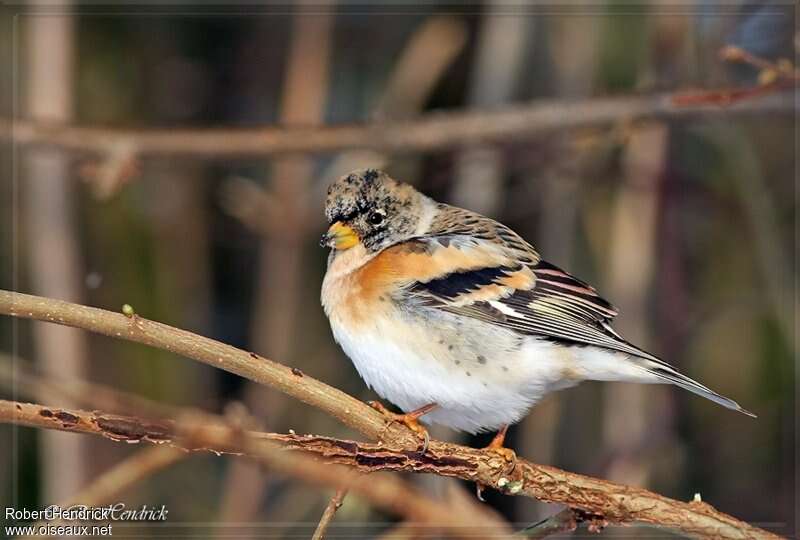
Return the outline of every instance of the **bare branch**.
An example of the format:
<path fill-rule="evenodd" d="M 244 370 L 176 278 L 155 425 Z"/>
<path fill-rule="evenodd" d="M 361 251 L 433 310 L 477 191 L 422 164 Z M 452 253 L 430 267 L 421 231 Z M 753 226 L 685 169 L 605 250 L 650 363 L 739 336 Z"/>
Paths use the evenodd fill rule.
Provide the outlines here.
<path fill-rule="evenodd" d="M 680 106 L 715 105 L 728 106 L 736 102 L 759 98 L 772 93 L 783 92 L 795 87 L 800 83 L 800 71 L 788 60 L 770 61 L 755 55 L 737 46 L 730 45 L 722 48 L 718 53 L 721 60 L 749 65 L 759 70 L 757 86 L 729 88 L 682 93 L 675 95 L 673 99 L 674 104 Z"/>
<path fill-rule="evenodd" d="M 113 129 L 0 119 L 0 139 L 13 139 L 17 145 L 59 147 L 66 150 L 110 155 L 120 148 L 127 148 L 135 156 L 179 155 L 197 158 L 214 158 L 270 155 L 288 153 L 329 153 L 350 150 L 378 150 L 386 152 L 425 151 L 540 135 L 559 130 L 599 126 L 636 120 L 664 120 L 714 116 L 778 114 L 792 115 L 795 109 L 791 92 L 723 106 L 701 102 L 692 107 L 675 105 L 672 94 L 631 97 L 599 98 L 580 101 L 546 100 L 489 111 L 434 113 L 416 120 L 384 122 L 361 125 L 345 125 L 314 127 L 286 127 L 190 129 Z"/>
<path fill-rule="evenodd" d="M 323 540 L 329 526 L 333 520 L 336 512 L 341 506 L 345 497 L 347 494 L 347 489 L 341 488 L 334 493 L 325 509 L 318 525 L 312 537 L 312 540 Z"/>
<path fill-rule="evenodd" d="M 602 517 L 612 524 L 643 523 L 672 528 L 697 537 L 716 538 L 778 538 L 769 533 L 720 512 L 705 503 L 676 501 L 645 490 L 572 473 L 519 459 L 511 472 L 505 460 L 490 452 L 432 440 L 425 454 L 402 448 L 416 448 L 416 438 L 410 431 L 395 424 L 387 424 L 385 418 L 365 404 L 296 370 L 195 334 L 152 321 L 61 301 L 0 290 L 0 313 L 72 326 L 169 350 L 272 387 L 322 410 L 371 439 L 384 441 L 375 445 L 320 437 L 299 437 L 295 435 L 261 435 L 264 444 L 278 442 L 319 455 L 330 463 L 348 465 L 361 471 L 388 470 L 421 472 L 456 477 L 486 485 L 511 495 L 522 495 L 564 505 Z M 151 422 L 139 425 L 125 417 L 98 415 L 85 418 L 74 411 L 27 409 L 22 404 L 5 402 L 0 415 L 6 421 L 27 425 L 93 433 L 125 440 L 172 441 L 175 425 Z M 217 451 L 258 450 L 259 445 L 226 446 L 226 438 L 211 426 L 206 426 L 204 438 L 191 438 Z"/>
<path fill-rule="evenodd" d="M 758 69 L 760 73 L 760 78 L 764 83 L 779 78 L 795 82 L 800 82 L 800 71 L 787 59 L 779 60 L 775 62 L 766 59 L 734 45 L 728 45 L 721 48 L 719 52 L 720 59 L 724 61 L 746 64 Z"/>
<path fill-rule="evenodd" d="M 711 106 L 728 107 L 734 104 L 750 101 L 778 92 L 783 92 L 795 86 L 796 82 L 785 79 L 777 79 L 767 83 L 746 87 L 726 88 L 676 94 L 673 98 L 673 103 L 680 107 L 692 107 Z"/>
<path fill-rule="evenodd" d="M 158 423 L 133 417 L 106 414 L 96 411 L 67 410 L 40 405 L 0 400 L 0 422 L 78 433 L 99 435 L 113 440 L 131 443 L 146 442 L 173 447 L 178 452 L 207 452 L 243 456 L 260 461 L 274 470 L 311 484 L 350 490 L 376 506 L 414 521 L 424 523 L 435 528 L 456 532 L 490 527 L 496 532 L 498 528 L 496 524 L 490 525 L 467 514 L 454 505 L 444 504 L 428 498 L 391 476 L 366 476 L 362 473 L 386 470 L 380 462 L 357 465 L 359 443 L 318 437 L 249 432 L 217 422 L 210 421 L 207 415 L 199 416 L 189 414 L 175 421 L 162 421 Z M 337 460 L 325 454 L 334 450 L 337 444 L 352 450 Z M 298 452 L 281 452 L 279 444 L 290 450 L 302 450 L 315 454 L 321 461 Z M 363 448 L 383 448 L 379 445 L 367 445 Z M 90 493 L 91 500 L 96 499 L 96 493 Z"/>
<path fill-rule="evenodd" d="M 323 411 L 350 427 L 373 439 L 377 439 L 385 431 L 400 442 L 409 442 L 416 440 L 406 429 L 393 425 L 387 429 L 384 417 L 367 405 L 349 395 L 312 378 L 299 371 L 214 340 L 143 318 L 134 314 L 129 317 L 123 314 L 57 300 L 0 290 L 0 313 L 81 328 L 112 337 L 141 343 L 172 352 L 238 375 L 252 381 L 274 388 Z"/>

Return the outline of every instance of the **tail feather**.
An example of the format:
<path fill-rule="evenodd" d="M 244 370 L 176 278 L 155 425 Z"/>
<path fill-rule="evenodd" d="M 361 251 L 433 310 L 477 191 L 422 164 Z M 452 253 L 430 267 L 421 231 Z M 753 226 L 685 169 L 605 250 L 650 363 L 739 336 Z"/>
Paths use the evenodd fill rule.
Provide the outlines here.
<path fill-rule="evenodd" d="M 756 418 L 755 414 L 743 408 L 736 402 L 715 392 L 694 380 L 680 373 L 667 365 L 653 362 L 645 367 L 651 373 L 666 381 L 689 391 L 712 401 L 726 408 L 737 411 L 751 417 Z"/>

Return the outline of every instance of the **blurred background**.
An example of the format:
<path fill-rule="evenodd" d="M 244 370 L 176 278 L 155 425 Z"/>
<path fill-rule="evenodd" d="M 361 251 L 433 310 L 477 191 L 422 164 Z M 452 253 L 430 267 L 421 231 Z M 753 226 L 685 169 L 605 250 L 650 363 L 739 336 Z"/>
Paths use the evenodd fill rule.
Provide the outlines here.
<path fill-rule="evenodd" d="M 546 259 L 592 283 L 621 310 L 616 326 L 624 335 L 759 415 L 755 421 L 672 387 L 590 383 L 547 397 L 510 434 L 509 445 L 530 460 L 639 486 L 685 501 L 698 494 L 721 510 L 788 536 L 796 529 L 795 334 L 795 111 L 742 114 L 721 110 L 708 114 L 634 122 L 624 116 L 604 126 L 577 127 L 477 144 L 389 153 L 359 148 L 337 153 L 229 157 L 138 154 L 123 147 L 108 155 L 11 145 L 7 134 L 0 149 L 1 287 L 118 310 L 128 302 L 142 315 L 235 345 L 292 366 L 363 399 L 375 399 L 333 340 L 318 299 L 327 254 L 317 243 L 326 226 L 321 204 L 328 182 L 352 169 L 376 165 L 436 198 L 498 218 L 534 244 Z M 518 105 L 580 100 L 757 86 L 764 70 L 720 60 L 719 49 L 730 44 L 772 61 L 794 58 L 797 41 L 793 3 L 651 2 L 558 6 L 493 2 L 465 5 L 335 5 L 229 8 L 52 9 L 20 4 L 2 12 L 2 96 L 8 117 L 112 128 L 305 126 L 414 120 L 434 111 L 461 113 Z M 1 397 L 12 397 L 12 352 L 17 365 L 17 397 L 50 405 L 92 408 L 76 397 L 76 381 L 89 381 L 160 402 L 221 413 L 243 404 L 269 430 L 357 437 L 318 411 L 234 376 L 165 352 L 80 331 L 0 317 Z M 124 526 L 127 535 L 142 536 L 309 537 L 330 495 L 235 459 L 193 454 L 120 495 L 129 504 L 167 504 L 168 526 Z M 1 499 L 5 506 L 36 508 L 66 499 L 102 472 L 141 449 L 92 437 L 0 426 Z M 392 528 L 395 519 L 350 496 L 338 513 L 331 536 L 373 538 Z M 487 493 L 488 502 L 514 523 L 528 524 L 559 510 L 530 500 Z M 429 493 L 447 497 L 453 480 L 407 476 Z M 34 391 L 18 377 L 32 373 L 72 392 Z M 480 446 L 489 440 L 433 429 L 433 436 Z M 667 536 L 662 530 L 610 529 L 605 536 Z"/>

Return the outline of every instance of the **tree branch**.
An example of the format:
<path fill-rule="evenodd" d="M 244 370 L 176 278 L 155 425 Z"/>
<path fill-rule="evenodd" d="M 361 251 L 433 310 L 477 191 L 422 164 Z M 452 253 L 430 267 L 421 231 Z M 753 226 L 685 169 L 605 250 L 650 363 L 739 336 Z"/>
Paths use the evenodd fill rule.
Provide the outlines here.
<path fill-rule="evenodd" d="M 322 410 L 368 437 L 383 443 L 363 443 L 319 437 L 274 434 L 262 435 L 264 443 L 275 442 L 314 453 L 331 463 L 347 465 L 363 471 L 388 470 L 421 472 L 461 478 L 495 488 L 507 494 L 533 497 L 546 502 L 558 503 L 602 517 L 614 524 L 644 523 L 676 529 L 684 533 L 707 538 L 779 538 L 720 512 L 705 503 L 676 501 L 648 491 L 568 472 L 519 459 L 511 473 L 502 458 L 482 450 L 432 440 L 425 454 L 403 448 L 416 448 L 416 436 L 397 424 L 387 424 L 384 417 L 362 402 L 298 371 L 216 341 L 133 315 L 129 316 L 57 300 L 0 290 L 0 313 L 76 327 L 169 350 L 277 389 Z M 5 402 L 2 418 L 25 425 L 94 433 L 117 439 L 159 442 L 172 441 L 175 425 L 150 421 L 141 426 L 127 417 L 99 415 L 87 418 L 73 411 L 28 409 L 16 402 L 11 410 Z M 206 433 L 205 443 L 209 449 L 212 443 L 227 440 L 217 433 Z"/>
<path fill-rule="evenodd" d="M 0 422 L 76 433 L 91 434 L 129 443 L 146 442 L 161 445 L 167 445 L 185 452 L 207 452 L 243 456 L 263 463 L 276 471 L 312 484 L 351 490 L 376 506 L 418 522 L 459 535 L 466 530 L 486 529 L 498 530 L 497 524 L 488 524 L 455 505 L 435 501 L 410 488 L 393 477 L 386 476 L 366 478 L 362 473 L 389 470 L 378 463 L 357 463 L 364 458 L 358 456 L 359 443 L 318 437 L 251 432 L 227 425 L 206 415 L 187 414 L 178 420 L 145 420 L 130 416 L 112 415 L 100 412 L 48 407 L 42 405 L 0 400 Z M 351 451 L 337 458 L 334 454 L 336 445 L 343 446 Z M 304 450 L 304 454 L 297 452 L 290 453 L 278 451 L 282 447 L 289 450 Z M 366 445 L 364 449 L 381 448 L 381 445 Z M 312 459 L 307 453 L 316 454 L 317 460 Z"/>
<path fill-rule="evenodd" d="M 368 149 L 388 152 L 424 151 L 539 135 L 558 130 L 600 126 L 631 120 L 673 120 L 710 116 L 782 114 L 791 116 L 795 109 L 791 91 L 754 100 L 747 100 L 727 106 L 703 103 L 690 107 L 674 103 L 672 94 L 629 97 L 598 98 L 580 101 L 538 100 L 530 104 L 511 106 L 491 111 L 443 112 L 433 113 L 415 120 L 383 122 L 361 125 L 345 125 L 314 127 L 217 128 L 211 129 L 125 129 L 89 127 L 0 119 L 0 139 L 12 139 L 17 145 L 58 147 L 67 150 L 117 156 L 122 148 L 130 155 L 143 156 L 178 155 L 197 158 L 214 158 L 271 155 L 289 153 L 325 153 Z"/>
<path fill-rule="evenodd" d="M 384 417 L 367 405 L 349 395 L 308 376 L 297 370 L 211 339 L 131 314 L 131 316 L 57 300 L 0 290 L 0 314 L 40 320 L 85 329 L 108 336 L 144 344 L 172 352 L 240 376 L 257 383 L 271 387 L 327 413 L 346 425 L 372 439 L 377 439 L 386 429 Z M 411 444 L 416 440 L 407 430 L 394 425 L 389 428 L 392 437 Z"/>
<path fill-rule="evenodd" d="M 336 512 L 340 508 L 347 493 L 347 489 L 341 488 L 334 493 L 326 507 L 315 531 L 312 537 L 312 540 L 324 540 L 328 527 L 332 522 Z"/>

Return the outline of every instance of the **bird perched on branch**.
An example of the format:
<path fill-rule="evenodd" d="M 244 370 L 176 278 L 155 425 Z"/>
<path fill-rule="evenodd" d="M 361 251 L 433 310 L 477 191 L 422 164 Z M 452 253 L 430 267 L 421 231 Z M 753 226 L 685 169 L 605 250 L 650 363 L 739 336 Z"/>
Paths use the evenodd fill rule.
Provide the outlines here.
<path fill-rule="evenodd" d="M 440 424 L 471 433 L 495 430 L 499 432 L 489 447 L 506 456 L 511 452 L 502 446 L 507 426 L 518 421 L 546 394 L 587 380 L 674 384 L 726 407 L 753 416 L 736 403 L 682 374 L 672 366 L 626 341 L 610 325 L 618 311 L 588 284 L 542 259 L 534 248 L 505 225 L 471 211 L 439 203 L 382 172 L 370 169 L 344 175 L 329 187 L 325 211 L 330 226 L 321 243 L 332 248 L 320 296 L 334 336 L 367 384 L 383 397 L 406 412 L 395 416 L 379 405 L 375 406 L 427 438 L 427 433 L 418 421 Z"/>

